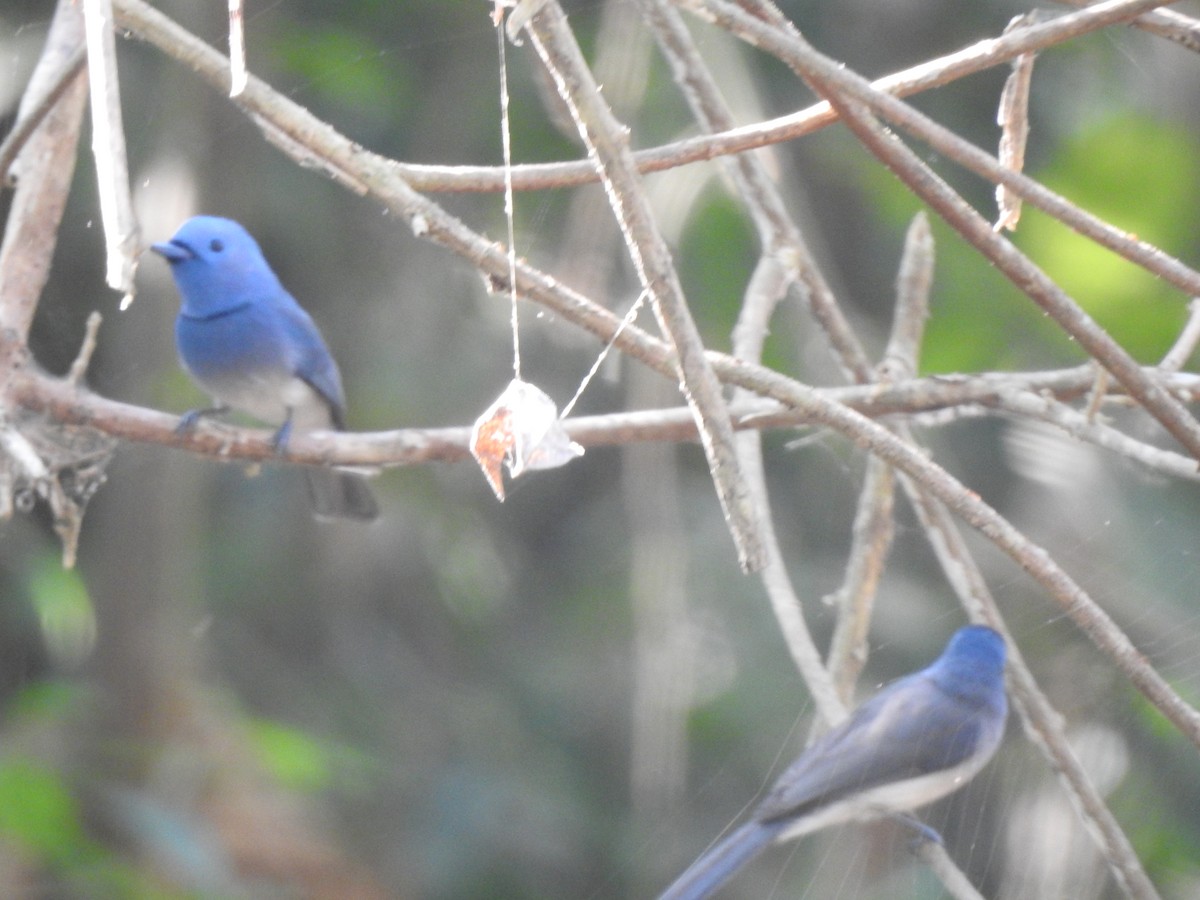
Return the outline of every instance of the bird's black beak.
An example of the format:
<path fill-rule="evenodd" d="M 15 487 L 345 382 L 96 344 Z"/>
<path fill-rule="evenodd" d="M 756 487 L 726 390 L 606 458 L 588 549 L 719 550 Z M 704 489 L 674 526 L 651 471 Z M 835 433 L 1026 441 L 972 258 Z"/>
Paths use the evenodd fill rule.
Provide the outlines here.
<path fill-rule="evenodd" d="M 169 263 L 173 264 L 194 258 L 195 254 L 191 249 L 181 242 L 175 241 L 156 243 L 149 248 L 166 259 Z"/>

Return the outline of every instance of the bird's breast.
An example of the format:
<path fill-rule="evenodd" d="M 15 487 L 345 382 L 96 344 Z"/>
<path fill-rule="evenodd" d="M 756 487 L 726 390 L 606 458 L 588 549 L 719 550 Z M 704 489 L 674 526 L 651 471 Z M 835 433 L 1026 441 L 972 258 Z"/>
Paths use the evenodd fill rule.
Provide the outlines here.
<path fill-rule="evenodd" d="M 333 423 L 328 401 L 296 374 L 289 347 L 271 323 L 253 315 L 237 315 L 199 319 L 181 315 L 176 322 L 176 340 L 181 363 L 197 384 L 218 401 L 268 424 L 280 425 L 291 412 L 294 426 L 301 429 L 327 428 Z"/>

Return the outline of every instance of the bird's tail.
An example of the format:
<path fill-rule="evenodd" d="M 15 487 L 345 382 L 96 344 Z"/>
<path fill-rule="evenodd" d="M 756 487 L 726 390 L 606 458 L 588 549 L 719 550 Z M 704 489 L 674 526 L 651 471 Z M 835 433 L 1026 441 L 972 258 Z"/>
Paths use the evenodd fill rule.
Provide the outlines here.
<path fill-rule="evenodd" d="M 307 467 L 306 474 L 314 514 L 322 518 L 367 521 L 375 520 L 379 513 L 377 502 L 365 478 L 360 475 L 335 469 L 316 467 Z"/>
<path fill-rule="evenodd" d="M 738 869 L 756 856 L 772 842 L 781 830 L 778 825 L 751 821 L 738 828 L 705 853 L 677 878 L 660 896 L 658 900 L 703 900 L 720 888 Z"/>

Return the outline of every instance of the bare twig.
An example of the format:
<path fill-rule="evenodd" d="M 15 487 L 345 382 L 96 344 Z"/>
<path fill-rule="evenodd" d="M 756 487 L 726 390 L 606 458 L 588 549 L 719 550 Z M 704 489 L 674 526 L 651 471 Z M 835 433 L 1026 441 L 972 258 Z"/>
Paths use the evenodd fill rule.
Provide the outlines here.
<path fill-rule="evenodd" d="M 879 583 L 894 536 L 894 474 L 890 466 L 879 457 L 869 456 L 852 529 L 852 536 L 842 584 L 827 600 L 837 607 L 837 617 L 828 655 L 828 667 L 834 679 L 841 699 L 848 704 L 852 702 L 858 678 L 868 659 L 867 640 Z"/>
<path fill-rule="evenodd" d="M 847 715 L 847 706 L 840 698 L 804 619 L 803 608 L 790 579 L 774 526 L 761 449 L 761 438 L 756 430 L 738 435 L 737 445 L 740 461 L 759 513 L 763 540 L 767 558 L 761 577 L 782 635 L 797 668 L 817 706 L 821 718 L 829 727 L 838 723 Z M 760 258 L 748 285 L 734 333 L 734 352 L 742 359 L 755 362 L 760 358 L 768 321 L 776 305 L 786 292 L 788 280 L 786 270 L 774 256 L 765 255 Z M 752 394 L 740 388 L 734 392 L 735 402 L 748 399 Z"/>
<path fill-rule="evenodd" d="M 831 599 L 837 607 L 837 617 L 830 645 L 829 666 L 843 700 L 849 702 L 859 675 L 866 663 L 868 650 L 867 638 L 879 581 L 894 537 L 894 474 L 890 466 L 878 457 L 871 456 L 868 460 L 853 527 L 851 544 L 842 585 Z M 926 216 L 919 212 L 908 229 L 897 280 L 897 299 L 889 341 L 879 368 L 881 381 L 914 373 L 927 317 L 934 262 L 933 242 Z"/>
<path fill-rule="evenodd" d="M 1126 22 L 1150 4 L 1145 0 L 1111 0 L 1016 33 L 981 40 L 960 50 L 875 80 L 874 87 L 899 96 L 910 96 L 1008 62 L 1023 53 L 1041 50 L 1105 27 Z M 638 151 L 633 155 L 642 172 L 660 171 L 689 163 L 704 161 L 801 137 L 836 122 L 838 116 L 825 101 L 805 109 L 770 120 Z M 505 177 L 500 166 L 454 166 L 394 162 L 394 172 L 418 190 L 430 192 L 502 192 Z M 520 191 L 572 186 L 598 181 L 598 175 L 589 161 L 579 161 L 521 165 L 514 168 L 514 188 Z M 138 16 L 136 0 L 114 0 L 119 13 L 123 8 Z"/>
<path fill-rule="evenodd" d="M 757 157 L 743 156 L 726 163 L 726 169 L 758 230 L 762 252 L 747 287 L 732 337 L 734 357 L 758 364 L 773 313 L 792 282 L 799 278 L 806 283 L 812 308 L 845 370 L 852 374 L 865 364 L 865 356 L 792 220 L 773 182 Z M 737 437 L 737 452 L 756 507 L 767 561 L 760 575 L 779 626 L 794 661 L 826 724 L 838 723 L 846 714 L 803 617 L 803 607 L 791 582 L 774 527 L 758 432 L 752 430 Z M 734 119 L 678 14 L 662 0 L 641 0 L 640 7 L 695 117 L 705 131 L 731 128 Z M 750 393 L 742 389 L 734 391 L 734 402 L 751 399 Z"/>
<path fill-rule="evenodd" d="M 230 461 L 278 461 L 270 431 L 208 421 L 187 435 L 176 434 L 178 416 L 107 399 L 33 370 L 15 372 L 7 395 L 13 403 L 66 424 L 88 426 L 125 440 L 177 448 L 208 457 Z M 1090 366 L 1035 373 L 989 373 L 977 376 L 932 377 L 884 385 L 810 389 L 825 402 L 845 406 L 871 418 L 926 415 L 932 411 L 966 410 L 995 415 L 1007 398 L 1026 392 L 1032 395 L 1051 394 L 1061 400 L 1078 399 L 1092 383 Z M 302 464 L 356 466 L 403 466 L 468 459 L 469 426 L 365 433 L 304 432 L 293 435 L 285 460 Z M 637 441 L 686 441 L 698 439 L 694 423 L 686 406 L 574 418 L 564 423 L 571 439 L 588 447 L 617 445 Z M 812 415 L 774 400 L 762 398 L 730 405 L 731 422 L 736 430 L 798 427 L 815 424 Z M 768 370 L 742 365 L 713 353 L 714 367 L 732 383 L 756 393 Z M 1146 444 L 1122 449 L 1109 441 L 1103 446 L 1171 475 L 1187 457 L 1174 454 L 1157 457 Z M 1200 401 L 1200 376 L 1182 372 L 1162 381 L 1165 388 Z M 1088 429 L 1071 432 L 1088 440 Z M 1124 395 L 1110 394 L 1112 401 Z"/>
<path fill-rule="evenodd" d="M 1174 437 L 1200 461 L 1200 424 L 1173 398 L 1142 375 L 1137 362 L 1040 269 L 1009 242 L 992 231 L 988 223 L 913 152 L 881 127 L 868 107 L 891 111 L 902 107 L 913 115 L 903 115 L 909 122 L 924 118 L 899 100 L 873 90 L 864 79 L 814 50 L 793 28 L 785 32 L 769 26 L 725 0 L 679 0 L 720 18 L 722 23 L 784 60 L 839 110 L 844 120 L 864 145 L 934 209 L 1123 384 Z"/>
<path fill-rule="evenodd" d="M 1194 52 L 1200 52 L 1200 20 L 1171 10 L 1157 10 L 1140 16 L 1129 23 L 1131 26 L 1173 41 Z M 1092 4 L 1092 0 L 1057 0 L 1057 2 L 1077 7 L 1087 7 Z"/>
<path fill-rule="evenodd" d="M 0 184 L 11 185 L 16 181 L 10 177 L 9 169 L 30 136 L 63 95 L 74 83 L 75 77 L 81 72 L 86 61 L 86 50 L 81 46 L 75 49 L 68 58 L 61 61 L 61 67 L 57 73 L 49 77 L 50 83 L 36 100 L 30 100 L 31 92 L 27 90 L 21 106 L 19 118 L 0 144 Z M 37 76 L 37 84 L 41 85 L 43 77 Z"/>
<path fill-rule="evenodd" d="M 787 208 L 775 182 L 758 156 L 747 154 L 734 157 L 725 168 L 757 227 L 764 253 L 772 253 L 787 264 L 793 280 L 800 285 L 814 317 L 825 333 L 838 363 L 850 381 L 867 381 L 870 374 L 869 360 Z M 730 131 L 734 126 L 734 117 L 722 98 L 719 88 L 703 63 L 692 38 L 677 12 L 664 0 L 638 0 L 644 14 L 697 121 L 708 131 Z M 769 317 L 760 324 L 766 328 Z"/>
<path fill-rule="evenodd" d="M 1069 435 L 1115 453 L 1159 473 L 1192 481 L 1200 480 L 1200 474 L 1190 457 L 1143 443 L 1110 426 L 1097 421 L 1085 412 L 1081 413 L 1049 397 L 1026 392 L 1000 395 L 990 406 L 1009 412 L 1019 417 L 1036 419 L 1054 425 Z"/>
<path fill-rule="evenodd" d="M 550 0 L 539 9 L 526 26 L 537 52 L 553 76 L 561 97 L 567 102 L 580 133 L 602 173 L 602 180 L 634 263 L 660 325 L 671 344 L 683 394 L 694 411 L 716 489 L 744 571 L 758 571 L 765 563 L 754 508 L 740 470 L 720 384 L 707 361 L 701 337 L 688 309 L 666 242 L 655 224 L 654 217 L 632 161 L 626 128 L 616 120 L 594 81 L 556 0 Z"/>
<path fill-rule="evenodd" d="M 1187 361 L 1200 341 L 1200 298 L 1193 298 L 1189 303 L 1188 307 L 1189 315 L 1184 327 L 1173 345 L 1158 365 L 1161 370 L 1172 372 L 1178 371 Z"/>
<path fill-rule="evenodd" d="M 109 287 L 123 294 L 122 308 L 127 307 L 133 295 L 140 240 L 130 192 L 116 61 L 112 0 L 82 0 L 88 52 L 88 68 L 92 117 L 92 147 L 96 162 L 98 190 L 107 248 L 106 279 Z"/>
<path fill-rule="evenodd" d="M 1044 754 L 1059 775 L 1068 796 L 1093 835 L 1097 837 L 1116 879 L 1130 895 L 1148 900 L 1157 895 L 1128 839 L 1080 763 L 1065 734 L 1062 716 L 1051 705 L 1038 686 L 1007 628 L 979 567 L 949 511 L 911 478 L 903 477 L 902 483 L 949 583 L 974 619 L 983 621 L 1002 632 L 1008 646 L 1008 682 L 1027 736 Z"/>
<path fill-rule="evenodd" d="M 101 314 L 97 311 L 93 311 L 89 314 L 85 327 L 85 334 L 75 360 L 73 361 L 65 379 L 68 385 L 76 387 L 81 383 L 86 373 L 97 344 L 97 336 L 102 320 Z"/>
<path fill-rule="evenodd" d="M 934 270 L 934 244 L 927 216 L 921 211 L 914 218 L 907 232 L 897 278 L 897 300 L 891 332 L 877 374 L 879 382 L 888 383 L 914 377 L 918 369 L 920 349 L 929 312 L 929 296 L 932 289 Z"/>

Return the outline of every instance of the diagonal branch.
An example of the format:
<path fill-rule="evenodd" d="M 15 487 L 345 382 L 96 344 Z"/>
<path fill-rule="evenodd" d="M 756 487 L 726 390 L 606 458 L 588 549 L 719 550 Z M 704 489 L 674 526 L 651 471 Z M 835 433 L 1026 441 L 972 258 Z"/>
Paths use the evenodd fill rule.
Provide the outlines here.
<path fill-rule="evenodd" d="M 695 416 L 716 489 L 744 571 L 754 572 L 766 564 L 753 503 L 738 463 L 733 436 L 719 382 L 708 363 L 701 337 L 689 310 L 667 244 L 658 227 L 630 154 L 627 128 L 618 122 L 600 93 L 557 0 L 549 0 L 526 25 L 536 50 L 553 76 L 560 96 L 568 105 L 583 140 L 601 172 L 602 181 L 622 231 L 643 287 L 648 291 L 658 323 L 671 346 L 682 391 Z"/>

